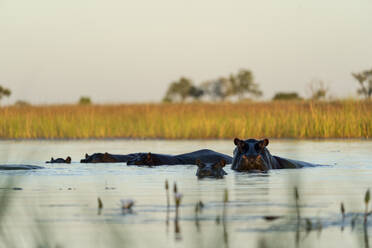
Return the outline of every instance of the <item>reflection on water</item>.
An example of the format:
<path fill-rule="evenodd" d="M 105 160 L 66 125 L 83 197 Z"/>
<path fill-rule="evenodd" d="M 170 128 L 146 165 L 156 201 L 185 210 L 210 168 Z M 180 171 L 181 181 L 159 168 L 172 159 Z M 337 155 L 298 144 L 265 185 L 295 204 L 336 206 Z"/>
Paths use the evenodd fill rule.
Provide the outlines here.
<path fill-rule="evenodd" d="M 145 247 L 151 246 L 168 247 L 301 247 L 307 246 L 328 247 L 349 247 L 358 244 L 369 248 L 368 228 L 372 222 L 363 223 L 364 192 L 372 186 L 372 141 L 271 141 L 269 147 L 272 154 L 331 166 L 294 170 L 280 170 L 262 174 L 237 173 L 227 168 L 228 175 L 222 180 L 207 179 L 199 180 L 195 177 L 196 166 L 188 165 L 153 168 L 139 167 L 128 167 L 124 164 L 81 164 L 77 162 L 85 153 L 102 152 L 119 153 L 150 152 L 178 154 L 204 148 L 212 149 L 223 153 L 232 154 L 233 146 L 232 141 L 146 141 L 108 140 L 104 141 L 0 141 L 0 164 L 11 164 L 24 163 L 45 166 L 45 170 L 29 171 L 0 171 L 0 191 L 1 195 L 0 222 L 1 246 L 17 241 L 16 247 L 36 247 L 35 243 L 50 247 L 107 247 L 125 243 L 129 247 Z M 167 180 L 172 186 L 175 181 L 182 198 L 178 211 L 171 196 L 172 192 L 163 184 Z M 123 214 L 119 199 L 134 199 L 133 214 Z M 65 157 L 72 156 L 72 165 L 43 163 L 51 157 Z M 344 216 L 340 212 L 341 201 L 346 209 Z M 298 199 L 292 189 L 298 185 Z M 196 207 L 201 200 L 203 206 L 196 212 Z M 228 189 L 227 202 L 224 189 Z"/>
<path fill-rule="evenodd" d="M 365 248 L 369 248 L 369 243 L 368 228 L 368 224 L 365 222 L 364 221 L 363 228 L 364 236 L 364 240 Z"/>

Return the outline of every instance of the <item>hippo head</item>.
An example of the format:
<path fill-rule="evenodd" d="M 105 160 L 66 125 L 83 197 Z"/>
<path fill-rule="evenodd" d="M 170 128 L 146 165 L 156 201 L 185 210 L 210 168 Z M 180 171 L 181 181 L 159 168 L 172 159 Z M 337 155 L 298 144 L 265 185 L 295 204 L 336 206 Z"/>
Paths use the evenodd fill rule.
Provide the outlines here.
<path fill-rule="evenodd" d="M 50 161 L 46 161 L 46 163 L 66 163 L 70 164 L 71 162 L 71 158 L 69 155 L 66 159 L 60 158 L 54 159 L 52 156 Z"/>
<path fill-rule="evenodd" d="M 268 152 L 266 147 L 269 143 L 268 139 L 257 140 L 255 139 L 241 140 L 235 137 L 234 141 L 235 147 L 233 160 L 232 169 L 239 171 L 258 172 L 263 172 L 267 171 L 270 167 L 265 159 Z"/>
<path fill-rule="evenodd" d="M 207 177 L 212 178 L 222 178 L 227 174 L 223 169 L 223 168 L 226 164 L 226 161 L 222 159 L 219 162 L 215 163 L 204 163 L 202 162 L 198 159 L 196 162 L 196 163 L 198 167 L 196 174 L 196 175 L 199 179 Z"/>
<path fill-rule="evenodd" d="M 110 154 L 106 152 L 107 153 L 95 153 L 91 155 L 85 154 L 85 159 L 83 159 L 79 162 L 84 163 L 105 163 L 116 162 L 116 159 L 110 155 Z"/>
<path fill-rule="evenodd" d="M 69 156 L 65 159 L 65 163 L 66 163 L 70 164 L 71 162 L 71 157 Z"/>
<path fill-rule="evenodd" d="M 150 152 L 148 153 L 140 153 L 132 159 L 127 162 L 127 165 L 143 165 L 152 166 L 156 165 L 155 157 Z"/>

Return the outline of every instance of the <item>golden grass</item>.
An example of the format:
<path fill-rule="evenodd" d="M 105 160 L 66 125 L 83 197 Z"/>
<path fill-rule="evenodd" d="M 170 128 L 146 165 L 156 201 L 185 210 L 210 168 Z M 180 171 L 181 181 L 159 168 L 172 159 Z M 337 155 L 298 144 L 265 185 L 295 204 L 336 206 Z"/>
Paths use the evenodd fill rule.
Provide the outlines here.
<path fill-rule="evenodd" d="M 372 133 L 372 101 L 303 102 L 293 102 L 225 103 L 210 104 L 206 103 L 178 104 L 137 104 L 81 106 L 71 105 L 47 106 L 6 107 L 0 108 L 0 138 L 16 138 L 29 139 L 44 138 L 48 139 L 69 138 L 146 138 L 185 139 L 231 138 L 236 137 L 246 138 L 251 137 L 288 138 L 369 138 Z"/>

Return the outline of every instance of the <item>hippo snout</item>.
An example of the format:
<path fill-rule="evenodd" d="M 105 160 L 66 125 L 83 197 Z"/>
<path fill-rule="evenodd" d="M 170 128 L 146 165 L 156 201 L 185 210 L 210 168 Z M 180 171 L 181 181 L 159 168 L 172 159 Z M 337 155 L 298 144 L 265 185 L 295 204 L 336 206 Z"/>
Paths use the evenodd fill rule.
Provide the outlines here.
<path fill-rule="evenodd" d="M 198 178 L 201 178 L 213 176 L 213 173 L 211 171 L 207 170 L 208 171 L 199 171 L 199 173 L 197 173 Z"/>
<path fill-rule="evenodd" d="M 248 162 L 252 164 L 253 163 L 257 162 L 261 159 L 261 155 L 257 154 L 258 155 L 248 155 L 248 156 L 244 154 L 243 156 L 242 154 L 242 158 Z"/>

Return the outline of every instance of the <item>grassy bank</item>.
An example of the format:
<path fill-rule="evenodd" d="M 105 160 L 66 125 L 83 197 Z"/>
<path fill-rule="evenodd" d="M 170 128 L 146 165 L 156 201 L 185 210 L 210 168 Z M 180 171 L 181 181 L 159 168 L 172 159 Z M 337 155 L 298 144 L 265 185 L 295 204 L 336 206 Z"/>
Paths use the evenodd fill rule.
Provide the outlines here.
<path fill-rule="evenodd" d="M 156 138 L 179 139 L 226 138 L 240 137 L 244 138 L 253 137 L 288 138 L 367 138 L 372 136 L 372 101 L 340 101 L 338 102 L 269 102 L 247 103 L 227 103 L 209 104 L 205 103 L 183 104 L 142 104 L 77 106 L 73 105 L 13 107 L 0 107 L 0 138 L 109 138 Z"/>

